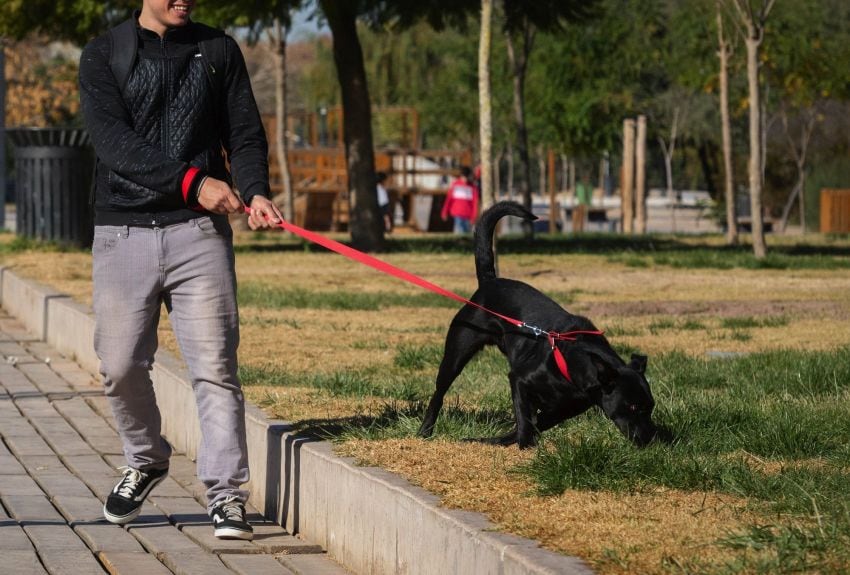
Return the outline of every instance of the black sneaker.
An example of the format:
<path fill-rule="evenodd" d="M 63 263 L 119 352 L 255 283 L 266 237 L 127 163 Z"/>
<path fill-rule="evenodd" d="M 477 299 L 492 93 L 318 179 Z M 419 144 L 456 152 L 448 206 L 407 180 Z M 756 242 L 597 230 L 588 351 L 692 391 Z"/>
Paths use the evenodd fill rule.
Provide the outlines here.
<path fill-rule="evenodd" d="M 215 530 L 214 535 L 219 538 L 224 539 L 232 539 L 253 540 L 253 530 L 251 526 L 245 518 L 245 509 L 244 504 L 238 501 L 235 496 L 230 496 L 216 504 L 211 510 L 210 514 Z"/>
<path fill-rule="evenodd" d="M 158 470 L 154 469 L 143 471 L 130 467 L 123 467 L 118 469 L 123 472 L 123 477 L 113 489 L 108 497 L 103 510 L 105 518 L 110 522 L 116 524 L 124 524 L 130 522 L 138 516 L 144 501 L 152 489 L 166 478 L 168 473 L 168 468 Z"/>

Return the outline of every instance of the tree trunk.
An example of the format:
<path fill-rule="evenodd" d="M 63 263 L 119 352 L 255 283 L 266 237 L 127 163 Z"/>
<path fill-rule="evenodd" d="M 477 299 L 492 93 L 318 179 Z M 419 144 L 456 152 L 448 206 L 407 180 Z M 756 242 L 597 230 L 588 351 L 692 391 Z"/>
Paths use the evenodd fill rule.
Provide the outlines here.
<path fill-rule="evenodd" d="M 481 207 L 483 211 L 495 203 L 492 174 L 492 104 L 490 70 L 490 59 L 492 28 L 492 18 L 493 0 L 481 0 L 481 20 L 478 69 L 479 73 L 478 82 L 479 86 L 480 128 L 481 195 Z"/>
<path fill-rule="evenodd" d="M 731 50 L 723 32 L 723 24 L 720 0 L 717 4 L 718 49 L 718 56 L 720 61 L 719 80 L 719 89 L 722 135 L 722 142 L 724 165 L 724 194 L 726 206 L 726 220 L 727 226 L 726 241 L 727 245 L 736 245 L 738 241 L 737 218 L 737 210 L 734 185 L 734 180 L 730 115 L 729 111 L 728 62 L 731 55 Z"/>
<path fill-rule="evenodd" d="M 746 39 L 749 104 L 749 120 L 750 142 L 749 175 L 752 237 L 754 256 L 759 259 L 766 257 L 767 252 L 764 234 L 762 194 L 762 171 L 761 110 L 759 80 L 759 69 L 758 54 L 762 36 L 750 25 Z"/>
<path fill-rule="evenodd" d="M 647 128 L 646 117 L 642 115 L 638 117 L 636 143 L 635 209 L 636 221 L 636 233 L 641 234 L 645 234 L 647 229 L 646 198 L 646 140 Z"/>
<path fill-rule="evenodd" d="M 621 211 L 622 231 L 629 234 L 633 232 L 634 216 L 634 207 L 633 196 L 635 155 L 634 151 L 635 141 L 635 121 L 627 118 L 624 122 L 623 155 L 621 186 Z"/>
<path fill-rule="evenodd" d="M 384 247 L 384 226 L 377 202 L 370 100 L 362 52 L 356 27 L 356 3 L 320 0 L 320 5 L 331 29 L 333 37 L 333 54 L 342 95 L 344 122 L 344 142 L 347 166 L 351 237 L 354 246 L 365 251 L 382 251 Z"/>
<path fill-rule="evenodd" d="M 283 189 L 283 215 L 287 221 L 293 221 L 294 215 L 294 199 L 287 154 L 288 150 L 288 144 L 286 136 L 287 120 L 287 105 L 286 100 L 287 92 L 286 55 L 286 37 L 289 29 L 276 18 L 274 22 L 272 38 L 272 51 L 275 55 L 276 60 L 275 71 L 275 105 L 276 127 L 275 140 L 277 161 L 280 172 L 280 176 Z"/>
<path fill-rule="evenodd" d="M 531 210 L 531 189 L 530 185 L 531 175 L 527 128 L 525 118 L 525 111 L 524 88 L 527 68 L 528 58 L 532 48 L 535 33 L 530 24 L 526 22 L 523 29 L 519 50 L 516 49 L 512 35 L 506 33 L 507 50 L 513 78 L 513 111 L 516 134 L 516 143 L 519 164 L 518 169 L 519 174 L 518 185 L 523 204 L 527 209 Z M 523 228 L 526 236 L 530 236 L 533 232 L 533 228 L 530 222 L 523 222 Z"/>

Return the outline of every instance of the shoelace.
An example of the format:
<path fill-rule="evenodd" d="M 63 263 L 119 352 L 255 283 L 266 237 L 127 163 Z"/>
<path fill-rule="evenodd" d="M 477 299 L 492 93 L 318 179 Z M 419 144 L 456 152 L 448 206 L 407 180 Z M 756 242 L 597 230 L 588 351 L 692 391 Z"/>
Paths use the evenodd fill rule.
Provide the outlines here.
<path fill-rule="evenodd" d="M 237 501 L 235 496 L 230 496 L 224 500 L 220 507 L 226 518 L 226 519 L 239 522 L 244 522 L 243 512 L 244 512 L 241 502 Z"/>
<path fill-rule="evenodd" d="M 119 496 L 126 498 L 131 498 L 138 487 L 139 483 L 147 476 L 138 470 L 128 466 L 124 467 L 120 467 L 119 471 L 123 471 L 124 477 L 116 492 Z"/>

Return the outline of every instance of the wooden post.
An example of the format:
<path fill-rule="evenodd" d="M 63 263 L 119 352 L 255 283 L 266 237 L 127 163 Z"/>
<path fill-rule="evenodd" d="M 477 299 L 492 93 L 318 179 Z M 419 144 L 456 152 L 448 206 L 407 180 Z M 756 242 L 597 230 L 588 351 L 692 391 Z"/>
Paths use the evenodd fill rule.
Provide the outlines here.
<path fill-rule="evenodd" d="M 622 230 L 625 233 L 633 233 L 633 226 L 634 210 L 633 199 L 635 156 L 634 152 L 635 146 L 635 122 L 632 118 L 624 120 L 623 171 L 621 182 L 621 208 Z"/>
<path fill-rule="evenodd" d="M 636 165 L 636 186 L 635 201 L 636 223 L 636 233 L 641 234 L 645 234 L 647 229 L 646 212 L 646 141 L 647 125 L 646 116 L 640 115 L 637 121 Z"/>
<path fill-rule="evenodd" d="M 553 234 L 557 233 L 558 209 L 556 198 L 555 165 L 555 156 L 554 151 L 550 149 L 548 152 L 548 177 L 549 199 L 549 232 Z"/>

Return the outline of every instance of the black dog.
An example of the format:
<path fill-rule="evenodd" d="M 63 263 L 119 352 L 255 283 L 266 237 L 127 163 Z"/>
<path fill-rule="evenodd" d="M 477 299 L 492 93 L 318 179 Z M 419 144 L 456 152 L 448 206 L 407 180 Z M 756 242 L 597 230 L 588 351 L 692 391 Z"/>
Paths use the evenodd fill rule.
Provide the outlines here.
<path fill-rule="evenodd" d="M 516 443 L 522 448 L 533 446 L 539 433 L 583 412 L 596 404 L 626 437 L 640 447 L 649 443 L 658 431 L 651 418 L 654 402 L 645 374 L 646 356 L 633 355 L 628 365 L 619 357 L 602 334 L 576 334 L 573 341 L 557 340 L 553 341 L 567 365 L 563 371 L 558 365 L 557 353 L 546 332 L 597 331 L 587 318 L 569 313 L 545 295 L 525 283 L 496 277 L 492 244 L 496 222 L 505 215 L 513 215 L 530 221 L 536 219 L 528 210 L 515 202 L 499 202 L 482 214 L 475 232 L 476 269 L 479 287 L 470 301 L 487 309 L 546 331 L 516 325 L 468 303 L 453 318 L 446 338 L 444 354 L 436 381 L 436 391 L 431 399 L 418 434 L 424 438 L 431 435 L 446 392 L 471 358 L 486 345 L 496 345 L 510 362 L 509 376 L 516 428 L 507 435 L 481 440 L 507 446 Z"/>

